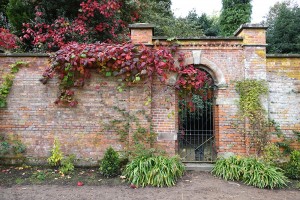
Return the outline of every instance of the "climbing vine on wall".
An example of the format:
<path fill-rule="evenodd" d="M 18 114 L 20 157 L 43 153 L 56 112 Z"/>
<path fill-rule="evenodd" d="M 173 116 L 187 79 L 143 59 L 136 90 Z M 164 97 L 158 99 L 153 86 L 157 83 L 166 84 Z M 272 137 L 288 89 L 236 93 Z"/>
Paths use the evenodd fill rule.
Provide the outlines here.
<path fill-rule="evenodd" d="M 5 74 L 3 77 L 3 81 L 1 85 L 0 86 L 0 108 L 6 107 L 7 103 L 7 97 L 13 84 L 13 81 L 15 77 L 14 73 L 15 75 L 19 70 L 19 68 L 23 66 L 27 66 L 29 64 L 26 62 L 22 61 L 18 61 L 13 64 L 9 66 L 11 67 L 10 73 Z"/>
<path fill-rule="evenodd" d="M 98 43 L 94 44 L 79 44 L 74 42 L 65 46 L 50 57 L 51 66 L 45 70 L 41 82 L 46 84 L 48 80 L 56 75 L 60 81 L 60 94 L 54 103 L 62 105 L 76 106 L 78 102 L 74 97 L 74 87 L 82 87 L 86 79 L 91 78 L 91 70 L 94 69 L 98 72 L 108 77 L 112 76 L 117 77 L 120 82 L 125 82 L 128 87 L 137 82 L 144 81 L 151 81 L 156 75 L 162 83 L 166 83 L 170 72 L 178 73 L 178 78 L 175 87 L 180 90 L 183 89 L 192 92 L 199 89 L 205 85 L 210 79 L 203 73 L 192 65 L 184 66 L 184 55 L 181 53 L 177 53 L 177 47 L 173 45 L 167 47 L 161 46 L 154 48 L 146 46 L 142 44 L 137 46 L 131 43 L 117 44 Z M 175 66 L 175 55 L 180 66 Z"/>
<path fill-rule="evenodd" d="M 244 132 L 246 136 L 250 139 L 249 143 L 248 152 L 249 154 L 250 149 L 254 148 L 259 155 L 263 148 L 267 143 L 269 139 L 270 129 L 271 124 L 272 126 L 272 121 L 269 121 L 266 116 L 266 112 L 261 102 L 261 97 L 268 94 L 268 89 L 265 82 L 261 80 L 247 79 L 242 81 L 238 81 L 236 84 L 236 90 L 240 96 L 238 104 L 239 104 L 240 116 L 240 120 L 246 120 L 245 122 L 249 124 L 249 127 L 246 125 Z"/>

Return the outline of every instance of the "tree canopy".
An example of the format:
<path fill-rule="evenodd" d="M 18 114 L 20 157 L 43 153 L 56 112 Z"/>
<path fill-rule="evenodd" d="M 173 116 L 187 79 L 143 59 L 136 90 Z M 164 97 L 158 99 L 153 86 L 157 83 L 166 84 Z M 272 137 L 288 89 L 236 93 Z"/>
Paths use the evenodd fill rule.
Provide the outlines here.
<path fill-rule="evenodd" d="M 267 31 L 267 41 L 268 45 L 267 50 L 268 53 L 300 53 L 300 10 L 299 6 L 291 1 L 287 0 L 281 3 L 277 3 L 272 7 L 271 7 L 264 23 L 266 25 L 269 27 Z"/>
<path fill-rule="evenodd" d="M 240 25 L 245 23 L 249 23 L 251 19 L 252 8 L 251 1 L 253 0 L 222 0 L 222 11 L 220 17 L 220 25 L 221 35 L 225 36 L 229 36 L 231 35 L 237 30 Z"/>

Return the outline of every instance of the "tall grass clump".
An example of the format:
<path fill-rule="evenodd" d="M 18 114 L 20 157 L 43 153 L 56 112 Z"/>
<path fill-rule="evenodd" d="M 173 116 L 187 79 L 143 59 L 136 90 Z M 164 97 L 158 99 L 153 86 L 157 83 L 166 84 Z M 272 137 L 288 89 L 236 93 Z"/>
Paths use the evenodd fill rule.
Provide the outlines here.
<path fill-rule="evenodd" d="M 178 157 L 173 157 L 171 158 L 159 155 L 161 156 L 142 156 L 134 158 L 126 167 L 123 173 L 129 183 L 133 184 L 137 187 L 144 187 L 148 185 L 157 187 L 170 186 L 174 186 L 179 178 L 183 175 L 185 170 L 184 166 L 181 162 Z"/>
<path fill-rule="evenodd" d="M 232 157 L 218 159 L 212 171 L 213 174 L 226 180 L 232 180 L 241 181 L 246 184 L 254 186 L 260 188 L 271 188 L 269 189 L 277 188 L 281 188 L 285 187 L 288 180 L 284 174 L 282 169 L 259 160 L 257 158 L 230 156 Z"/>

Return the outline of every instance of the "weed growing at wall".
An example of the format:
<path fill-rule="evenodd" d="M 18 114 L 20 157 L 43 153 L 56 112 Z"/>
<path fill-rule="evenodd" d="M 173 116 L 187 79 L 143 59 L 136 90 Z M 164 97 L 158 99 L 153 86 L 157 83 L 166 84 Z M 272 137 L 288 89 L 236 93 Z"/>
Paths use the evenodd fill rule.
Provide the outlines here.
<path fill-rule="evenodd" d="M 5 138 L 3 135 L 0 135 L 0 157 L 4 156 L 11 155 L 19 157 L 22 156 L 23 152 L 24 154 L 26 150 L 26 147 L 18 138 L 14 137 Z"/>
<path fill-rule="evenodd" d="M 63 153 L 61 152 L 60 145 L 59 141 L 55 138 L 54 141 L 53 147 L 51 151 L 51 156 L 47 159 L 48 163 L 50 166 L 54 166 L 56 167 L 60 165 L 63 158 Z"/>
<path fill-rule="evenodd" d="M 63 175 L 69 174 L 73 172 L 74 170 L 74 162 L 76 158 L 75 154 L 74 156 L 73 154 L 66 157 L 63 154 L 60 147 L 60 144 L 57 138 L 56 139 L 55 137 L 53 146 L 51 150 L 51 155 L 47 160 L 48 164 L 53 167 L 59 167 L 59 172 Z"/>
<path fill-rule="evenodd" d="M 18 61 L 13 64 L 9 66 L 11 67 L 10 73 L 5 74 L 3 77 L 3 81 L 1 85 L 0 86 L 0 108 L 6 107 L 7 105 L 7 100 L 6 100 L 8 95 L 9 95 L 10 90 L 13 84 L 13 81 L 15 77 L 14 73 L 15 75 L 19 70 L 20 67 L 24 66 L 28 66 L 28 62 L 20 61 Z"/>
<path fill-rule="evenodd" d="M 64 157 L 61 161 L 61 166 L 59 168 L 60 173 L 64 174 L 64 175 L 72 173 L 74 170 L 74 162 L 76 158 L 75 155 L 69 155 L 71 156 Z"/>
<path fill-rule="evenodd" d="M 251 79 L 236 82 L 236 90 L 240 96 L 238 104 L 240 113 L 240 120 L 246 123 L 244 129 L 243 127 L 243 132 L 245 136 L 246 143 L 250 143 L 247 148 L 247 152 L 249 153 L 251 149 L 255 149 L 256 153 L 259 155 L 269 140 L 270 130 L 270 126 L 273 124 L 266 117 L 266 112 L 263 107 L 261 100 L 262 96 L 267 95 L 268 89 L 264 81 Z"/>

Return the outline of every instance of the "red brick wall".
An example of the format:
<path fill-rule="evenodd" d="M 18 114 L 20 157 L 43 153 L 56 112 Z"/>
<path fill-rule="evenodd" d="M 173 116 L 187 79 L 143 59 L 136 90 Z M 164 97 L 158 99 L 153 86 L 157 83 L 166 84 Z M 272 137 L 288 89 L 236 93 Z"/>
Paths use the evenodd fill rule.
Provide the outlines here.
<path fill-rule="evenodd" d="M 151 83 L 146 87 L 142 84 L 126 89 L 122 92 L 117 92 L 118 81 L 111 78 L 102 77 L 94 72 L 91 80 L 87 81 L 83 89 L 77 89 L 75 94 L 80 104 L 75 108 L 70 108 L 58 107 L 53 103 L 57 97 L 58 87 L 56 80 L 51 80 L 46 86 L 39 82 L 44 69 L 49 65 L 46 57 L 12 57 L 2 56 L 0 59 L 1 67 L 1 75 L 10 69 L 8 65 L 20 60 L 29 62 L 29 66 L 20 69 L 16 76 L 12 89 L 8 97 L 8 107 L 0 109 L 0 133 L 9 137 L 9 135 L 16 135 L 27 146 L 26 157 L 44 161 L 50 154 L 54 138 L 56 138 L 60 141 L 64 154 L 74 154 L 81 160 L 81 164 L 96 164 L 99 159 L 102 158 L 104 151 L 110 146 L 120 151 L 124 149 L 124 144 L 119 142 L 119 136 L 112 130 L 108 130 L 104 128 L 104 124 L 108 124 L 115 119 L 123 119 L 122 115 L 114 109 L 114 106 L 129 111 L 130 114 L 138 117 L 142 126 L 149 127 L 150 123 L 144 116 L 153 114 L 154 130 L 158 133 L 174 132 L 175 126 L 175 117 L 165 120 L 166 115 L 175 110 L 175 104 L 171 105 L 167 105 L 166 101 L 167 93 L 172 94 L 172 90 L 160 90 L 158 84 L 154 84 L 153 95 L 151 93 Z M 174 139 L 170 143 L 166 137 L 164 140 L 160 141 L 160 145 L 168 147 L 168 152 L 173 155 L 175 154 Z M 146 105 L 148 98 L 153 99 L 151 104 Z M 136 127 L 132 126 L 130 133 L 131 135 Z M 139 113 L 142 109 L 144 114 Z M 169 98 L 174 98 L 174 94 Z"/>
<path fill-rule="evenodd" d="M 8 98 L 8 107 L 0 110 L 0 133 L 4 133 L 8 137 L 16 134 L 27 147 L 26 157 L 43 160 L 50 155 L 54 137 L 58 138 L 62 145 L 62 149 L 65 154 L 73 153 L 81 160 L 81 164 L 95 164 L 101 159 L 106 148 L 111 146 L 120 151 L 125 147 L 123 143 L 119 142 L 119 136 L 112 130 L 105 129 L 105 125 L 114 119 L 123 119 L 122 115 L 114 109 L 114 106 L 127 110 L 130 114 L 139 118 L 141 125 L 149 128 L 150 124 L 157 135 L 156 146 L 167 151 L 171 155 L 175 155 L 177 148 L 178 115 L 177 94 L 174 87 L 163 85 L 157 80 L 144 84 L 138 84 L 133 87 L 127 88 L 122 92 L 117 91 L 118 82 L 111 78 L 102 77 L 94 72 L 92 79 L 86 83 L 83 89 L 77 89 L 76 96 L 80 104 L 75 108 L 68 108 L 58 107 L 53 103 L 57 97 L 58 87 L 56 80 L 52 80 L 46 85 L 41 84 L 39 80 L 44 69 L 48 66 L 47 57 L 12 57 L 1 55 L 0 60 L 1 67 L 0 76 L 9 70 L 8 65 L 20 60 L 29 61 L 29 68 L 23 68 L 17 73 L 12 90 Z M 205 69 L 210 72 L 218 88 L 215 92 L 214 122 L 215 126 L 217 151 L 220 155 L 229 152 L 239 154 L 246 154 L 247 145 L 244 136 L 236 128 L 238 107 L 237 102 L 239 97 L 235 90 L 235 81 L 250 78 L 267 80 L 270 88 L 270 97 L 262 99 L 270 117 L 276 121 L 286 133 L 291 135 L 292 130 L 300 131 L 299 72 L 300 60 L 299 56 L 295 58 L 275 56 L 266 57 L 265 44 L 265 29 L 257 27 L 248 29 L 245 27 L 237 33 L 238 37 L 213 39 L 209 38 L 194 40 L 181 40 L 179 50 L 185 53 L 186 64 L 194 64 Z M 153 41 L 157 42 L 157 38 L 152 38 L 152 28 L 147 29 L 134 27 L 132 31 L 132 38 L 135 43 Z M 131 138 L 137 127 L 132 124 L 129 134 Z M 158 42 L 164 45 L 168 44 L 165 39 Z"/>

